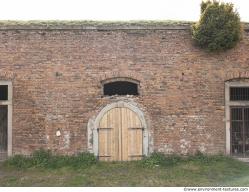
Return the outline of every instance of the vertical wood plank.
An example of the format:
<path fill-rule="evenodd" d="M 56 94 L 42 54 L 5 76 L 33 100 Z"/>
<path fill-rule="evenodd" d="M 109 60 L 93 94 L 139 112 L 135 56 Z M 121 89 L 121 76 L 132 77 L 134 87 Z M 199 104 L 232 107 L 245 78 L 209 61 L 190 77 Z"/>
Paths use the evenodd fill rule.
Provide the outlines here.
<path fill-rule="evenodd" d="M 109 140 L 110 150 L 111 157 L 109 159 L 110 161 L 114 161 L 115 159 L 115 143 L 113 137 L 114 131 L 114 122 L 115 124 L 114 114 L 115 114 L 113 110 L 110 114 L 110 120 L 109 124 L 111 125 L 108 125 L 112 128 L 113 128 L 110 132 L 109 134 L 110 134 Z"/>
<path fill-rule="evenodd" d="M 118 108 L 114 108 L 112 111 L 112 125 L 114 129 L 113 130 L 113 138 L 112 142 L 113 148 L 113 161 L 120 161 L 119 156 L 119 131 L 120 117 L 119 110 Z"/>
<path fill-rule="evenodd" d="M 106 153 L 105 151 L 106 156 L 111 155 L 110 152 L 110 135 L 111 129 L 106 129 L 105 139 L 106 145 Z M 107 112 L 106 124 L 106 128 L 110 128 L 110 111 Z M 109 161 L 110 157 L 106 157 L 105 160 L 108 161 Z"/>
<path fill-rule="evenodd" d="M 120 129 L 121 127 L 121 133 L 120 137 L 121 141 L 121 160 L 124 161 L 123 150 L 124 152 L 124 142 L 123 135 L 124 137 L 123 130 L 124 128 L 125 130 L 125 124 L 124 126 L 125 122 L 125 113 L 124 108 L 120 108 L 121 116 L 121 124 Z"/>
<path fill-rule="evenodd" d="M 117 159 L 118 161 L 122 161 L 121 154 L 121 150 L 122 152 L 121 147 L 122 147 L 121 142 L 121 134 L 122 126 L 121 128 L 122 123 L 121 110 L 120 108 L 116 108 L 116 115 L 118 120 L 117 123 L 117 130 L 116 128 L 117 132 L 116 135 L 117 135 L 116 139 L 117 147 Z"/>
<path fill-rule="evenodd" d="M 129 137 L 130 135 L 129 142 L 129 160 L 133 160 L 135 158 L 131 156 L 134 154 L 134 149 L 135 151 L 134 146 L 134 130 L 132 129 L 134 126 L 134 116 L 131 110 L 130 109 L 129 116 L 130 114 L 130 118 L 129 133 Z"/>
<path fill-rule="evenodd" d="M 112 160 L 114 161 L 117 161 L 118 159 L 118 146 L 117 135 L 118 131 L 117 129 L 118 127 L 117 110 L 116 108 L 113 109 L 112 118 L 113 123 L 112 125 L 114 129 L 113 130 L 113 138 L 112 142 L 113 148 L 112 154 L 113 152 L 113 156 Z"/>
<path fill-rule="evenodd" d="M 129 126 L 129 143 L 128 145 L 130 149 L 128 149 L 129 153 L 129 160 L 138 160 L 142 158 L 142 149 L 143 145 L 142 134 L 142 125 L 140 120 L 137 114 L 134 112 L 130 110 L 130 120 L 131 124 Z"/>
<path fill-rule="evenodd" d="M 123 122 L 124 124 L 122 125 L 123 137 L 123 159 L 124 161 L 128 161 L 128 124 L 130 123 L 129 114 L 129 110 L 127 108 L 123 108 L 123 112 L 124 112 L 123 116 L 124 120 Z"/>
<path fill-rule="evenodd" d="M 118 126 L 118 131 L 119 129 L 118 134 L 118 136 L 117 140 L 118 138 L 119 148 L 119 161 L 122 161 L 122 120 L 123 122 L 122 115 L 122 108 L 118 108 L 118 113 L 120 120 Z"/>
<path fill-rule="evenodd" d="M 108 137 L 108 130 L 107 129 L 103 129 L 104 135 L 105 150 L 104 154 L 105 156 L 104 158 L 106 162 L 108 159 L 109 158 L 105 157 L 109 155 L 108 152 L 108 139 L 107 141 Z M 107 128 L 108 126 L 108 122 L 109 110 L 106 115 L 105 124 L 104 128 Z"/>
<path fill-rule="evenodd" d="M 99 156 L 100 160 L 104 160 L 105 161 L 109 160 L 109 157 L 106 157 L 110 155 L 109 153 L 109 149 L 108 136 L 111 129 L 106 129 L 111 127 L 108 126 L 108 119 L 109 113 L 107 112 L 103 117 L 100 122 L 99 129 Z"/>

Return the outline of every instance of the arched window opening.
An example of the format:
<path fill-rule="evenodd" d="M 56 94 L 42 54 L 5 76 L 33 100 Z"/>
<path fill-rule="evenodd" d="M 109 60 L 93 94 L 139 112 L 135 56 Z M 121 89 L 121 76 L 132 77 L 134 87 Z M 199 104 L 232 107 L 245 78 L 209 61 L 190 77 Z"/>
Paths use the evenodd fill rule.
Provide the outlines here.
<path fill-rule="evenodd" d="M 104 95 L 110 96 L 115 95 L 139 95 L 138 88 L 138 84 L 132 82 L 126 81 L 117 81 L 113 82 L 105 83 L 103 86 L 104 91 Z"/>

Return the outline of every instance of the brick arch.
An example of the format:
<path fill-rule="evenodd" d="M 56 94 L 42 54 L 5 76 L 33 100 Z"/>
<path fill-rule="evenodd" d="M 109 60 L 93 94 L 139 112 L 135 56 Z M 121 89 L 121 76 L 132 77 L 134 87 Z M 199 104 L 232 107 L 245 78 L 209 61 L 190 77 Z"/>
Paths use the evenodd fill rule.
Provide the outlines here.
<path fill-rule="evenodd" d="M 0 80 L 9 80 L 7 81 L 11 80 L 10 81 L 14 79 L 16 75 L 14 72 L 12 72 L 0 70 Z"/>
<path fill-rule="evenodd" d="M 231 71 L 233 72 L 228 72 L 225 77 L 225 82 L 228 81 L 238 80 L 245 79 L 249 79 L 249 71 Z"/>
<path fill-rule="evenodd" d="M 140 83 L 141 82 L 136 79 L 129 77 L 113 77 L 115 78 L 111 78 L 105 79 L 101 81 L 102 85 L 104 84 L 113 82 L 118 81 L 126 81 L 137 84 L 139 85 Z"/>
<path fill-rule="evenodd" d="M 225 83 L 230 82 L 249 82 L 249 78 L 237 77 L 239 78 L 234 77 L 236 78 L 232 78 L 225 80 Z"/>
<path fill-rule="evenodd" d="M 111 79 L 124 78 L 137 81 L 138 82 L 141 84 L 144 84 L 145 82 L 145 81 L 142 75 L 136 72 L 134 72 L 128 71 L 130 72 L 124 71 L 118 71 L 116 72 L 107 72 L 103 74 L 102 73 L 99 77 L 99 81 L 100 83 L 105 81 L 106 80 Z"/>

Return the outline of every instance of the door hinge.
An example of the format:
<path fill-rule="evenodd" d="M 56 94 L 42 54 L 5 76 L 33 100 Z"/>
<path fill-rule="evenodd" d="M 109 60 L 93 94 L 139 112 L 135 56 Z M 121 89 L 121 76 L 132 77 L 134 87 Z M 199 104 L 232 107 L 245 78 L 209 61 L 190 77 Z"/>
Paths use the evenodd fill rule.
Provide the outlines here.
<path fill-rule="evenodd" d="M 110 130 L 114 128 L 97 128 L 97 131 L 102 130 Z"/>
<path fill-rule="evenodd" d="M 132 127 L 127 129 L 139 129 L 144 130 L 144 128 L 142 127 Z"/>

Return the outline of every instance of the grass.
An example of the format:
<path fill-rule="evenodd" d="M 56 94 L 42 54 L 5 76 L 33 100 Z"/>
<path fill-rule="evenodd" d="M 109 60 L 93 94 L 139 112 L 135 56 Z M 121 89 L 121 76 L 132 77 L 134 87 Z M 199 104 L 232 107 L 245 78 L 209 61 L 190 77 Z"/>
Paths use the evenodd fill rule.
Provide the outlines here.
<path fill-rule="evenodd" d="M 17 167 L 15 163 L 9 163 L 8 161 L 0 164 L 0 186 L 244 186 L 249 187 L 249 165 L 231 158 L 220 155 L 212 156 L 207 156 L 200 154 L 184 158 L 177 156 L 173 156 L 163 157 L 162 155 L 154 154 L 154 156 L 145 159 L 141 161 L 125 162 L 97 162 L 88 164 L 88 166 L 77 166 L 77 164 L 81 164 L 87 159 L 76 161 L 74 166 L 67 164 L 71 161 L 64 162 L 58 167 L 48 166 L 45 164 L 38 166 L 34 163 L 32 166 L 22 167 Z M 88 157 L 86 162 L 90 162 Z M 164 162 L 166 159 L 167 163 Z M 43 157 L 38 158 L 43 159 Z"/>

